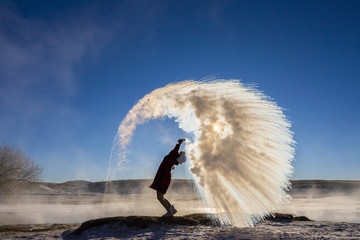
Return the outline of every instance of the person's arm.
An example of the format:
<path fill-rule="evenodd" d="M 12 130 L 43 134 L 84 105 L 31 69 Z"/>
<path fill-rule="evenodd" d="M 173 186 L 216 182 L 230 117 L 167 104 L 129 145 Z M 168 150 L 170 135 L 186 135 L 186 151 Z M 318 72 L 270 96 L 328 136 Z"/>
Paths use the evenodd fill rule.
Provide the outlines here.
<path fill-rule="evenodd" d="M 178 141 L 178 145 L 177 143 L 176 145 L 172 151 L 170 152 L 173 153 L 178 153 L 180 146 L 185 140 L 186 139 L 179 139 Z"/>
<path fill-rule="evenodd" d="M 179 142 L 178 145 L 177 143 L 172 151 L 173 152 L 178 152 L 180 147 L 180 146 Z"/>
<path fill-rule="evenodd" d="M 175 147 L 177 152 L 179 151 L 180 145 L 186 140 L 184 139 L 179 139 L 178 141 L 178 145 L 177 143 Z"/>

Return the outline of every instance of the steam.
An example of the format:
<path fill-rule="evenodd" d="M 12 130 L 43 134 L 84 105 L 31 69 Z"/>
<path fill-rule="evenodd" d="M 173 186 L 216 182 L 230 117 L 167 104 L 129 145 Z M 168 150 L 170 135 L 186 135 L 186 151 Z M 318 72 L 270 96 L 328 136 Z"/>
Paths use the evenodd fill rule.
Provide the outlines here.
<path fill-rule="evenodd" d="M 229 220 L 236 226 L 252 226 L 257 222 L 276 210 L 291 198 L 286 192 L 290 185 L 288 178 L 292 171 L 291 161 L 294 155 L 294 142 L 290 128 L 290 124 L 279 107 L 265 95 L 251 87 L 246 87 L 236 80 L 197 81 L 186 81 L 170 84 L 162 88 L 157 89 L 143 97 L 128 113 L 118 128 L 118 132 L 115 138 L 109 168 L 112 172 L 124 166 L 127 160 L 127 147 L 131 140 L 137 125 L 142 124 L 149 120 L 164 117 L 173 118 L 179 127 L 192 136 L 186 143 L 185 148 L 192 165 L 190 169 L 201 189 L 205 200 L 209 207 L 217 212 L 225 212 Z M 221 220 L 226 221 L 226 217 Z"/>

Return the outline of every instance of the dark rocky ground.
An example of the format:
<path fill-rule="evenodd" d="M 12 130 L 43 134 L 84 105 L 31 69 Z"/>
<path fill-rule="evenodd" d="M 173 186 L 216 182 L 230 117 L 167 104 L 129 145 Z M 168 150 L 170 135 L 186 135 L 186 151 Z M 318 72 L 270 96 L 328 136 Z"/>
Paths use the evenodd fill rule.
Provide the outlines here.
<path fill-rule="evenodd" d="M 360 239 L 360 224 L 352 223 L 339 223 L 310 221 L 304 217 L 298 218 L 288 214 L 275 214 L 275 218 L 270 218 L 256 225 L 252 228 L 240 228 L 228 226 L 218 226 L 208 215 L 202 214 L 192 214 L 184 216 L 163 218 L 159 217 L 143 216 L 114 217 L 89 220 L 81 224 L 63 224 L 15 225 L 0 226 L 0 238 L 3 239 L 66 239 L 70 240 L 75 239 L 262 239 L 264 240 L 275 239 Z"/>

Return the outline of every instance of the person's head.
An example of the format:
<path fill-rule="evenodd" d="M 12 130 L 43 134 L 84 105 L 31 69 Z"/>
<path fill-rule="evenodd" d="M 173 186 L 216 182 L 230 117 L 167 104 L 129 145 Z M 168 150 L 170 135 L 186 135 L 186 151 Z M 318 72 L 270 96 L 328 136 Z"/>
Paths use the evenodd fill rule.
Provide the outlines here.
<path fill-rule="evenodd" d="M 186 155 L 184 151 L 180 151 L 179 157 L 177 158 L 177 162 L 180 164 L 182 164 L 186 162 Z"/>

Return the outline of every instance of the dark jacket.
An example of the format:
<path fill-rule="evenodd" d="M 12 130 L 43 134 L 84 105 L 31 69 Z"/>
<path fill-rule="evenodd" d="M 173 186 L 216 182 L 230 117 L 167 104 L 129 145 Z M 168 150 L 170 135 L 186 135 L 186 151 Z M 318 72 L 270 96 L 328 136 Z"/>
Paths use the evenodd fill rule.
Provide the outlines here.
<path fill-rule="evenodd" d="M 180 155 L 179 152 L 180 144 L 176 144 L 175 148 L 167 155 L 166 155 L 161 163 L 157 172 L 154 180 L 150 187 L 165 194 L 170 184 L 171 180 L 171 172 L 172 168 L 174 165 L 178 165 L 177 159 Z"/>

